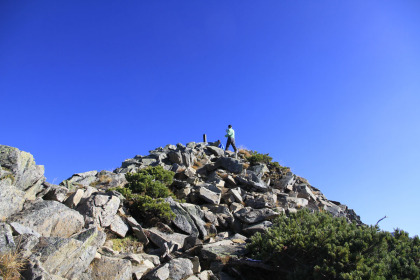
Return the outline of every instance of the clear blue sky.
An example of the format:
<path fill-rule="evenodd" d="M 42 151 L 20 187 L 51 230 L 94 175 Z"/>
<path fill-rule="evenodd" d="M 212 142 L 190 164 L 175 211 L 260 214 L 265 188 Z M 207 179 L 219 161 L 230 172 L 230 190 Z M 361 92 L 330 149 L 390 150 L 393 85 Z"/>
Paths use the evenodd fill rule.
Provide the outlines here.
<path fill-rule="evenodd" d="M 170 143 L 200 141 L 203 133 L 207 133 L 210 140 L 222 139 L 227 125 L 231 123 L 236 131 L 238 145 L 267 153 L 318 188 L 330 199 L 340 201 L 356 211 L 365 223 L 373 224 L 385 215 L 389 217 L 380 223 L 381 228 L 391 231 L 398 227 L 413 235 L 420 234 L 419 202 L 420 194 L 420 1 L 323 1 L 246 1 L 242 0 L 222 1 L 4 1 L 0 5 L 0 144 L 10 145 L 33 154 L 38 164 L 45 165 L 47 180 L 57 184 L 74 173 L 92 170 L 114 170 L 123 160 Z"/>

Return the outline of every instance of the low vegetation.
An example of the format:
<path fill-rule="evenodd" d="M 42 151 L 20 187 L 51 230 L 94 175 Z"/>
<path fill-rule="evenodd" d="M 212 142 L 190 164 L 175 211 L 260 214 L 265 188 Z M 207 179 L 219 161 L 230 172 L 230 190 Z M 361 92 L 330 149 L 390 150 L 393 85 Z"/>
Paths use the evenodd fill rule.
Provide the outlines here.
<path fill-rule="evenodd" d="M 273 158 L 268 155 L 270 154 L 262 154 L 256 151 L 250 151 L 247 153 L 251 155 L 246 157 L 246 159 L 251 163 L 249 164 L 254 165 L 258 163 L 263 163 L 267 165 L 272 165 L 279 168 L 281 167 L 279 163 L 277 162 L 272 162 Z"/>
<path fill-rule="evenodd" d="M 26 259 L 21 256 L 19 252 L 12 250 L 13 251 L 5 252 L 0 254 L 0 275 L 3 279 L 8 280 L 16 280 L 21 279 L 21 275 L 20 272 L 22 271 L 26 264 Z"/>
<path fill-rule="evenodd" d="M 156 166 L 154 167 L 148 167 L 139 171 L 138 173 L 128 173 L 125 175 L 128 183 L 125 187 L 121 187 L 113 189 L 124 195 L 128 202 L 133 216 L 152 225 L 159 221 L 167 222 L 174 218 L 175 215 L 170 208 L 169 203 L 165 202 L 163 199 L 172 195 L 168 187 L 173 182 L 174 172 L 165 170 L 160 166 Z"/>
<path fill-rule="evenodd" d="M 112 249 L 116 251 L 126 253 L 130 252 L 137 253 L 141 253 L 143 250 L 143 243 L 139 242 L 137 238 L 133 236 L 128 236 L 124 238 L 119 238 L 109 239 L 111 240 L 113 245 Z"/>
<path fill-rule="evenodd" d="M 257 233 L 251 238 L 251 242 L 247 247 L 252 257 L 278 268 L 278 279 L 420 279 L 420 241 L 419 237 L 410 238 L 406 232 L 399 230 L 392 233 L 380 231 L 378 227 L 370 226 L 359 226 L 349 223 L 343 218 L 334 218 L 330 214 L 321 212 L 312 214 L 305 209 L 289 216 L 283 215 L 276 219 L 273 226 L 265 234 Z"/>

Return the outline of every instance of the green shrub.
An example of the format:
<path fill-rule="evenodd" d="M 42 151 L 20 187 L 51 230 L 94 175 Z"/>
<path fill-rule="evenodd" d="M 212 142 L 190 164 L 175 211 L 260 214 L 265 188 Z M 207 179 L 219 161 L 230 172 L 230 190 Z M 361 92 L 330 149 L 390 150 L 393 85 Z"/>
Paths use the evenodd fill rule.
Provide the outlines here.
<path fill-rule="evenodd" d="M 273 165 L 274 167 L 281 168 L 280 164 L 277 162 L 272 162 L 273 158 L 268 155 L 270 154 L 262 154 L 256 151 L 250 151 L 250 156 L 247 156 L 246 159 L 251 163 L 249 164 L 254 165 L 258 163 L 263 163 L 267 165 Z"/>
<path fill-rule="evenodd" d="M 311 214 L 306 209 L 288 217 L 283 215 L 276 219 L 272 227 L 264 234 L 257 233 L 251 238 L 251 242 L 247 247 L 251 253 L 251 256 L 279 268 L 278 279 L 420 279 L 420 241 L 418 237 L 410 238 L 407 233 L 397 230 L 392 234 L 388 232 L 379 231 L 379 227 L 350 225 L 344 218 L 335 218 L 327 213 L 319 213 Z"/>
<path fill-rule="evenodd" d="M 146 224 L 152 225 L 156 222 L 159 221 L 167 222 L 173 219 L 175 216 L 170 207 L 169 203 L 166 202 L 162 199 L 172 195 L 167 185 L 172 184 L 174 175 L 174 172 L 164 170 L 160 165 L 155 167 L 148 167 L 139 171 L 138 173 L 127 173 L 125 176 L 128 182 L 128 184 L 124 187 L 120 187 L 109 189 L 120 192 L 127 200 L 131 213 L 140 220 L 145 221 Z"/>
<path fill-rule="evenodd" d="M 125 176 L 128 182 L 127 187 L 135 193 L 141 193 L 149 196 L 155 198 L 161 198 L 168 197 L 170 194 L 169 190 L 166 186 L 172 184 L 174 175 L 174 172 L 170 171 L 164 170 L 162 166 L 157 166 L 155 167 L 148 167 L 139 171 L 138 173 L 127 173 Z"/>
<path fill-rule="evenodd" d="M 134 203 L 132 208 L 134 215 L 141 220 L 146 221 L 150 224 L 153 224 L 158 221 L 168 222 L 174 218 L 175 218 L 175 214 L 171 210 L 169 203 L 165 202 L 162 198 L 154 199 L 149 196 L 145 195 L 132 195 L 132 199 Z"/>

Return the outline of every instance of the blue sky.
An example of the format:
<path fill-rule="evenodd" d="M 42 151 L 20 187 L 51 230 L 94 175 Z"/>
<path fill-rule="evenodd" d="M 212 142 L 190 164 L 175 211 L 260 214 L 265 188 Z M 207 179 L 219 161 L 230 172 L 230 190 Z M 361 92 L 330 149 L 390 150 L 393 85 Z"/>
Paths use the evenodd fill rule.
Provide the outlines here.
<path fill-rule="evenodd" d="M 196 1 L 0 1 L 0 144 L 10 145 L 34 154 L 37 164 L 45 165 L 47 180 L 57 184 L 74 173 L 92 170 L 114 170 L 123 160 L 170 143 L 201 141 L 202 133 L 207 133 L 209 140 L 222 139 L 227 125 L 231 123 L 236 131 L 237 145 L 268 154 L 318 188 L 331 200 L 337 200 L 355 210 L 365 223 L 372 224 L 384 216 L 389 217 L 380 223 L 382 229 L 391 231 L 397 227 L 419 236 L 420 158 L 420 16 L 420 1 Z"/>

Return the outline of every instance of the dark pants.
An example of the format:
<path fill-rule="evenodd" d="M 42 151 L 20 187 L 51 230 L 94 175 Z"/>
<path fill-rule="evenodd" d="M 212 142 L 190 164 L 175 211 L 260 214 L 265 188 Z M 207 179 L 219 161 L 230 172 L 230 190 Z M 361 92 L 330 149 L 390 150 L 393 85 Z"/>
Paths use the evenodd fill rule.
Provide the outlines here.
<path fill-rule="evenodd" d="M 226 152 L 231 144 L 233 148 L 236 153 L 237 149 L 235 145 L 235 139 L 230 137 L 228 137 L 226 146 L 225 150 Z"/>

